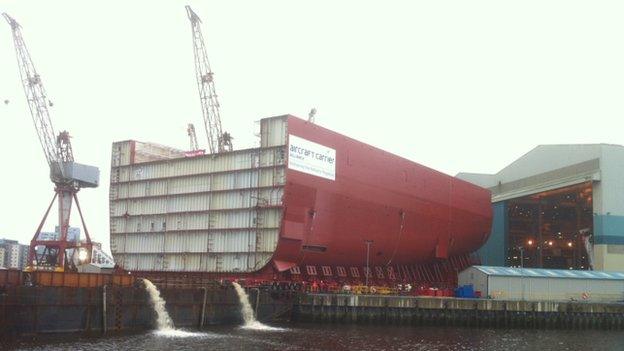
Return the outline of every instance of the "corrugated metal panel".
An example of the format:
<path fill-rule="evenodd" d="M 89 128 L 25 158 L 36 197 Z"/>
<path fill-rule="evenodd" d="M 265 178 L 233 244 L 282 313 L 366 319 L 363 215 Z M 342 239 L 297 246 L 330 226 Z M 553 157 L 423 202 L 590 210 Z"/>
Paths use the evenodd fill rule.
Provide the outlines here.
<path fill-rule="evenodd" d="M 128 186 L 125 184 L 113 184 L 111 183 L 109 191 L 110 199 L 110 200 L 114 200 L 122 198 L 127 198 L 128 196 Z"/>
<path fill-rule="evenodd" d="M 257 162 L 258 166 L 263 167 L 278 165 L 285 165 L 285 148 L 275 148 L 267 150 L 261 154 Z"/>
<path fill-rule="evenodd" d="M 271 228 L 275 228 L 279 227 L 281 216 L 281 209 L 262 209 L 256 212 L 251 210 L 245 211 L 219 212 L 211 213 L 211 228 L 246 228 L 250 227 Z"/>
<path fill-rule="evenodd" d="M 226 253 L 230 252 L 234 253 L 257 252 L 272 252 L 275 248 L 276 241 L 278 236 L 277 230 L 265 231 L 259 234 L 252 230 L 238 230 L 240 231 L 214 232 L 205 233 L 197 232 L 166 234 L 165 239 L 164 252 L 171 253 L 176 252 L 180 253 L 209 252 Z M 262 237 L 262 242 L 258 241 L 258 237 Z M 138 250 L 137 252 L 147 252 Z"/>
<path fill-rule="evenodd" d="M 261 191 L 260 198 L 264 201 L 263 205 L 273 206 L 277 206 L 282 204 L 283 192 L 283 188 L 275 188 L 273 189 L 265 189 Z"/>
<path fill-rule="evenodd" d="M 621 301 L 624 297 L 624 281 L 618 280 L 585 280 L 570 278 L 546 278 L 495 276 L 490 276 L 488 290 L 488 295 L 496 299 L 521 299 L 533 301 L 568 301 L 572 300 L 600 302 L 612 302 Z"/>
<path fill-rule="evenodd" d="M 251 199 L 252 192 L 248 191 L 239 191 L 235 192 L 218 193 L 214 194 L 210 202 L 211 206 L 211 209 L 218 209 L 243 208 L 247 208 L 251 207 L 252 203 L 252 197 Z"/>
<path fill-rule="evenodd" d="M 111 251 L 115 245 L 115 252 L 122 253 L 158 253 L 163 252 L 164 246 L 164 234 L 153 234 L 130 234 L 118 235 L 111 238 Z"/>
<path fill-rule="evenodd" d="M 223 253 L 225 254 L 204 254 L 192 253 L 183 255 L 175 254 L 146 254 L 142 255 L 134 254 L 118 254 L 118 260 L 127 270 L 145 270 L 168 271 L 183 271 L 194 272 L 198 271 L 217 272 L 241 272 L 254 271 L 261 268 L 269 262 L 271 254 L 258 254 L 248 255 Z"/>
<path fill-rule="evenodd" d="M 229 153 L 184 159 L 173 160 L 168 164 L 169 168 L 169 173 L 164 176 L 170 176 L 170 177 L 204 173 L 211 173 L 229 171 L 250 168 L 252 164 L 251 159 L 251 152 L 240 152 L 236 153 Z"/>
<path fill-rule="evenodd" d="M 111 202 L 109 206 L 109 212 L 111 216 L 121 216 L 127 213 L 127 205 L 126 201 L 114 201 L 116 202 Z"/>
<path fill-rule="evenodd" d="M 127 269 L 142 270 L 157 270 L 162 262 L 154 258 L 150 259 L 134 256 L 142 256 L 151 257 L 150 254 L 165 254 L 165 260 L 166 270 L 176 271 L 185 270 L 201 271 L 200 266 L 195 267 L 191 264 L 199 264 L 203 267 L 207 264 L 218 267 L 219 271 L 229 272 L 253 270 L 259 264 L 266 264 L 276 247 L 279 236 L 279 230 L 253 229 L 248 230 L 199 232 L 174 232 L 117 234 L 111 236 L 111 250 L 115 252 L 115 256 L 122 254 L 133 268 L 123 267 Z M 183 259 L 182 256 L 191 256 L 196 253 L 205 253 L 203 261 Z M 211 264 L 207 263 L 213 255 L 221 257 L 222 261 L 216 261 Z M 235 259 L 229 253 L 239 257 Z M 249 263 L 248 267 L 240 266 Z M 170 255 L 175 252 L 180 255 Z"/>
<path fill-rule="evenodd" d="M 211 228 L 211 215 L 213 218 L 216 214 L 203 213 L 199 214 L 181 214 L 173 216 L 168 216 L 174 220 L 170 223 L 175 229 L 188 230 L 192 230 L 207 229 Z"/>
<path fill-rule="evenodd" d="M 211 208 L 210 204 L 213 200 L 214 195 L 210 194 L 198 194 L 194 195 L 184 195 L 164 198 L 160 198 L 154 199 L 165 204 L 167 213 L 171 213 L 193 211 L 206 211 L 215 208 L 213 207 Z"/>
<path fill-rule="evenodd" d="M 261 147 L 269 147 L 279 145 L 286 145 L 287 121 L 285 116 L 283 117 L 269 118 L 261 120 Z"/>
<path fill-rule="evenodd" d="M 214 229 L 255 228 L 275 228 L 279 227 L 281 216 L 281 208 L 266 208 L 256 210 L 252 209 L 246 210 L 206 213 L 190 213 L 149 215 L 121 217 L 117 217 L 111 218 L 111 233 L 158 232 L 167 230 L 191 230 Z"/>
<path fill-rule="evenodd" d="M 256 232 L 256 237 L 257 251 L 264 252 L 273 252 L 277 245 L 279 238 L 279 234 L 278 230 L 260 230 Z"/>
<path fill-rule="evenodd" d="M 267 263 L 278 242 L 281 208 L 260 208 L 196 214 L 189 213 L 134 216 L 111 218 L 111 249 L 115 255 L 127 253 L 124 257 L 125 263 L 124 267 L 131 270 L 212 271 L 234 272 L 239 271 L 252 271 Z M 190 254 L 207 252 L 200 261 L 196 258 L 181 258 Z M 216 260 L 210 255 L 223 254 L 221 261 Z M 230 195 L 233 200 L 229 205 L 238 205 L 236 196 Z M 165 261 L 149 254 L 165 255 Z M 235 253 L 240 257 L 236 259 L 224 254 Z M 281 190 L 276 190 L 274 199 L 280 198 Z M 154 205 L 149 203 L 144 211 L 151 211 Z M 220 233 L 219 228 L 230 229 Z M 126 234 L 117 234 L 117 232 L 129 232 Z M 269 196 L 261 191 L 261 196 Z M 169 253 L 178 253 L 178 257 Z M 228 202 L 227 196 L 222 200 Z M 270 230 L 260 228 L 275 228 Z"/>
<path fill-rule="evenodd" d="M 531 277 L 554 278 L 585 279 L 610 280 L 620 280 L 624 281 L 624 272 L 618 272 L 593 271 L 577 270 L 546 269 L 532 268 L 519 268 L 509 267 L 487 266 L 474 266 L 474 268 L 483 272 L 491 276 L 502 276 Z"/>
<path fill-rule="evenodd" d="M 526 274 L 515 274 L 519 269 L 504 267 L 492 267 L 472 266 L 461 272 L 458 277 L 459 285 L 472 284 L 476 290 L 482 291 L 484 295 L 494 299 L 502 299 L 540 301 L 568 301 L 572 300 L 602 302 L 616 302 L 624 299 L 624 279 L 615 279 L 614 276 L 622 273 L 615 272 L 548 270 L 527 269 Z"/>
<path fill-rule="evenodd" d="M 278 169 L 246 170 L 234 173 L 215 174 L 211 176 L 207 175 L 192 177 L 177 178 L 166 180 L 158 180 L 130 183 L 116 184 L 117 198 L 155 196 L 213 191 L 230 190 L 281 185 L 284 181 L 284 169 Z"/>
<path fill-rule="evenodd" d="M 201 192 L 213 190 L 211 187 L 211 175 L 200 175 L 192 177 L 178 178 L 160 181 L 164 184 L 161 191 L 157 193 L 153 193 L 153 195 L 160 195 L 165 194 L 166 191 L 169 194 L 177 194 L 197 192 Z"/>
<path fill-rule="evenodd" d="M 111 225 L 115 230 L 111 233 L 140 232 L 157 232 L 166 230 L 167 217 L 163 215 L 159 215 L 155 216 L 131 216 L 127 218 L 111 218 Z"/>
<path fill-rule="evenodd" d="M 163 260 L 162 255 L 158 254 L 147 255 L 127 254 L 119 254 L 115 256 L 115 262 L 123 267 L 128 270 L 139 270 L 145 267 L 150 267 L 149 270 L 157 270 L 162 269 L 163 265 Z"/>
<path fill-rule="evenodd" d="M 149 198 L 147 199 L 137 199 L 129 200 L 125 201 L 128 209 L 128 213 L 132 215 L 153 214 L 166 213 L 168 207 L 166 198 Z"/>
<path fill-rule="evenodd" d="M 210 220 L 210 228 L 244 228 L 251 227 L 252 219 L 254 215 L 252 211 L 248 210 L 247 211 L 223 212 L 211 213 Z"/>
<path fill-rule="evenodd" d="M 277 245 L 282 212 L 281 203 L 285 178 L 284 161 L 285 149 L 255 149 L 189 158 L 178 158 L 132 165 L 128 157 L 125 164 L 121 160 L 124 153 L 131 153 L 129 143 L 119 143 L 117 157 L 120 161 L 112 161 L 110 199 L 111 251 L 123 267 L 130 270 L 200 271 L 237 272 L 258 270 L 268 263 Z M 280 140 L 285 141 L 285 136 L 276 135 L 281 131 L 285 134 L 285 120 L 277 120 L 269 127 L 277 146 Z"/>
<path fill-rule="evenodd" d="M 113 143 L 112 150 L 111 166 L 115 167 L 117 166 L 126 165 L 130 164 L 131 156 L 131 141 L 123 141 L 121 142 L 117 142 Z"/>
<path fill-rule="evenodd" d="M 136 163 L 149 162 L 159 160 L 183 157 L 185 153 L 181 150 L 170 147 L 158 144 L 152 143 L 147 143 L 135 141 L 134 159 L 130 161 Z"/>
<path fill-rule="evenodd" d="M 257 227 L 266 228 L 272 228 L 279 227 L 281 220 L 282 213 L 281 209 L 266 209 L 261 211 L 257 215 Z"/>
<path fill-rule="evenodd" d="M 138 197 L 151 196 L 165 194 L 167 193 L 167 181 L 147 181 L 146 182 L 132 183 L 127 183 L 116 185 L 118 186 L 119 198 Z"/>
<path fill-rule="evenodd" d="M 175 252 L 179 253 L 208 252 L 209 244 L 209 238 L 211 234 L 204 232 L 196 232 L 186 233 L 177 233 L 167 234 L 165 240 L 165 246 L 163 251 L 168 253 Z"/>
<path fill-rule="evenodd" d="M 124 243 L 125 241 L 125 237 L 120 235 L 111 235 L 110 239 L 110 243 L 111 251 L 114 252 L 120 253 L 125 251 Z"/>
<path fill-rule="evenodd" d="M 148 164 L 140 164 L 131 166 L 129 172 L 129 180 L 134 181 L 147 179 L 158 178 L 162 178 L 167 177 L 169 167 L 170 167 L 168 163 L 150 163 Z"/>
<path fill-rule="evenodd" d="M 115 168 L 112 173 L 114 173 L 118 174 L 118 181 L 120 182 L 129 181 L 130 179 L 131 168 L 127 167 L 118 167 L 120 168 Z"/>
<path fill-rule="evenodd" d="M 234 232 L 214 232 L 210 234 L 209 239 L 210 244 L 209 251 L 214 252 L 232 252 L 236 253 L 247 252 L 251 252 L 255 251 L 255 232 L 245 231 L 238 231 Z"/>
<path fill-rule="evenodd" d="M 197 271 L 201 269 L 201 260 L 202 256 L 200 255 L 186 254 L 188 255 L 165 255 L 164 262 L 164 270 L 173 271 Z"/>
<path fill-rule="evenodd" d="M 284 158 L 285 150 L 282 148 L 273 148 L 269 149 L 253 149 L 236 152 L 202 156 L 191 158 L 176 158 L 160 162 L 142 163 L 126 166 L 122 165 L 118 167 L 120 171 L 119 181 L 137 181 L 158 178 L 180 177 L 199 174 L 226 172 L 249 169 L 253 169 L 257 167 L 280 166 L 284 164 Z"/>
<path fill-rule="evenodd" d="M 119 199 L 180 194 L 189 194 L 202 192 L 244 189 L 263 187 L 278 186 L 284 183 L 284 168 L 274 168 L 276 169 L 246 170 L 233 173 L 227 173 L 168 179 L 116 184 L 111 185 L 111 189 L 114 189 L 115 195 L 114 199 Z"/>
<path fill-rule="evenodd" d="M 284 183 L 280 181 L 284 175 L 277 172 L 281 169 L 264 169 L 259 172 L 258 177 L 258 182 L 259 186 L 271 186 Z"/>
<path fill-rule="evenodd" d="M 213 190 L 237 189 L 257 187 L 258 185 L 259 172 L 256 170 L 250 170 L 241 172 L 231 173 L 217 174 L 212 176 Z"/>

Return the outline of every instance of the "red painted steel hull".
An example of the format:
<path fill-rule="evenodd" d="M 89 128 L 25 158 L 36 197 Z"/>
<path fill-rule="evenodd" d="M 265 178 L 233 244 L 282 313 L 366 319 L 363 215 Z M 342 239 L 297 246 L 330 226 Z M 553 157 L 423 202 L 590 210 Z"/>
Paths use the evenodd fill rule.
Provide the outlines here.
<path fill-rule="evenodd" d="M 272 261 L 279 272 L 295 266 L 365 266 L 367 247 L 365 241 L 370 240 L 370 266 L 393 266 L 421 264 L 473 252 L 483 245 L 489 236 L 492 214 L 489 191 L 468 183 L 297 118 L 288 115 L 288 133 L 336 150 L 336 165 L 334 181 L 287 168 L 283 201 L 284 213 L 278 245 Z"/>

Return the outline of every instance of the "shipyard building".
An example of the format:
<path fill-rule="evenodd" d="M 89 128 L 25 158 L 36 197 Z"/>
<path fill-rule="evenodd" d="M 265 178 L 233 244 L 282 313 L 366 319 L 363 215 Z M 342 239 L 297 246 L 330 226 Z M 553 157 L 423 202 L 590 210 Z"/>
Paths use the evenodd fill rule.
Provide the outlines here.
<path fill-rule="evenodd" d="M 456 177 L 489 189 L 492 194 L 493 219 L 492 232 L 487 242 L 479 251 L 482 263 L 491 266 L 531 267 L 540 268 L 620 271 L 624 269 L 624 176 L 624 147 L 619 145 L 597 144 L 573 144 L 569 145 L 542 145 L 538 146 L 495 174 L 460 173 Z"/>

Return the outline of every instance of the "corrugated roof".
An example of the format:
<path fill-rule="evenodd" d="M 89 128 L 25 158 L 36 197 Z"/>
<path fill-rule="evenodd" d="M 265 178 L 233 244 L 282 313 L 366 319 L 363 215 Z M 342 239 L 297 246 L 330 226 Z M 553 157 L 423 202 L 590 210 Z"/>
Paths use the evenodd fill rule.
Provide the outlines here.
<path fill-rule="evenodd" d="M 592 279 L 605 280 L 624 280 L 624 273 L 620 272 L 591 271 L 579 270 L 542 269 L 534 268 L 519 268 L 490 266 L 473 266 L 473 267 L 490 276 L 506 276 L 552 278 Z"/>
<path fill-rule="evenodd" d="M 611 144 L 543 144 L 535 147 L 509 164 L 499 171 L 493 174 L 461 173 L 457 174 L 458 178 L 466 180 L 487 188 L 497 187 L 499 183 L 504 184 L 524 179 L 530 177 L 550 172 L 596 159 L 602 159 L 607 150 L 615 150 L 620 156 L 624 151 L 623 145 Z M 612 162 L 610 158 L 608 162 Z"/>

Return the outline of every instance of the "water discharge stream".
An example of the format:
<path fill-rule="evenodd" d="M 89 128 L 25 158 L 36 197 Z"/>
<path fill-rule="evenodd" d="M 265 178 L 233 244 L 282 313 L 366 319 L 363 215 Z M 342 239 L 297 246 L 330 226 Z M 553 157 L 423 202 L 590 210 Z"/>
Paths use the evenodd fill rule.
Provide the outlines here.
<path fill-rule="evenodd" d="M 166 309 L 166 301 L 161 297 L 160 292 L 156 286 L 150 281 L 146 279 L 142 279 L 148 293 L 150 299 L 150 303 L 155 311 L 157 317 L 155 334 L 160 336 L 171 337 L 206 337 L 211 335 L 205 333 L 192 332 L 176 329 L 174 324 Z"/>
<path fill-rule="evenodd" d="M 255 318 L 253 310 L 249 302 L 249 298 L 243 287 L 239 284 L 235 282 L 232 282 L 238 296 L 241 307 L 241 312 L 244 322 L 243 329 L 259 330 L 270 331 L 283 331 L 287 329 L 268 326 L 260 322 Z"/>
<path fill-rule="evenodd" d="M 208 333 L 192 332 L 176 329 L 172 319 L 166 309 L 166 302 L 161 296 L 160 292 L 156 286 L 149 280 L 143 278 L 143 283 L 149 295 L 150 303 L 156 314 L 156 329 L 153 333 L 159 336 L 170 337 L 215 337 L 215 335 Z M 242 328 L 246 329 L 268 331 L 282 331 L 287 329 L 271 327 L 263 324 L 256 320 L 247 295 L 244 289 L 238 284 L 234 282 L 233 284 L 238 295 L 241 306 L 241 311 L 245 323 Z"/>
<path fill-rule="evenodd" d="M 150 303 L 156 313 L 157 317 L 156 324 L 158 330 L 174 330 L 175 326 L 166 309 L 166 304 L 165 300 L 161 297 L 160 292 L 156 286 L 150 281 L 144 278 L 143 281 L 150 298 Z"/>

